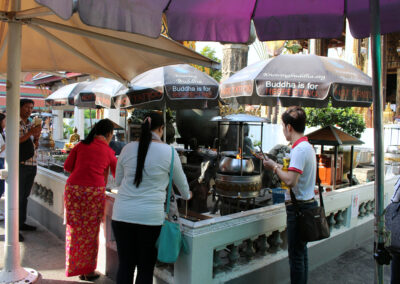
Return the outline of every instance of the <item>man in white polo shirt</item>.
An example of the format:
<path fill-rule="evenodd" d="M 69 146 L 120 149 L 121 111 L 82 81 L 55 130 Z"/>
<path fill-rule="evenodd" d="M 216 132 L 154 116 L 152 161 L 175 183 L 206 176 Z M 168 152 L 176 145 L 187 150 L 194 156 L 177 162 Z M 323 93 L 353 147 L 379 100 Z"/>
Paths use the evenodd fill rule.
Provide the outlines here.
<path fill-rule="evenodd" d="M 314 190 L 316 178 L 316 156 L 313 148 L 304 135 L 306 120 L 306 115 L 303 109 L 299 107 L 290 107 L 282 114 L 283 128 L 283 132 L 287 140 L 293 145 L 290 154 L 290 163 L 287 171 L 281 170 L 283 166 L 270 159 L 263 159 L 264 167 L 271 169 L 279 176 L 279 178 L 291 188 L 296 198 L 300 210 L 317 206 L 318 205 L 314 198 Z M 307 284 L 308 268 L 307 243 L 301 240 L 294 206 L 291 201 L 289 190 L 285 196 L 285 200 L 287 216 L 287 229 L 288 249 L 290 268 L 291 284 Z"/>

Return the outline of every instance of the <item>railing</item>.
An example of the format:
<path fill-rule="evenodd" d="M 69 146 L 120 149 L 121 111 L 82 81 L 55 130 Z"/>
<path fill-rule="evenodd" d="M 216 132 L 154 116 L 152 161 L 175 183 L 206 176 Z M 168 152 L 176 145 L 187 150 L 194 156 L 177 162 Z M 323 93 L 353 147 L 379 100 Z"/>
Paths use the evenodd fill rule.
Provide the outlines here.
<path fill-rule="evenodd" d="M 184 233 L 190 249 L 190 254 L 181 254 L 177 262 L 173 265 L 157 265 L 154 276 L 167 283 L 186 284 L 223 283 L 272 267 L 276 268 L 276 264 L 285 261 L 287 257 L 286 226 L 286 214 L 284 205 L 279 204 L 200 221 L 194 222 L 182 219 Z M 312 247 L 327 244 L 336 237 L 369 222 L 373 219 L 374 205 L 374 183 L 365 184 L 337 190 L 323 194 L 326 214 L 331 231 L 331 238 L 317 242 L 311 243 L 307 246 Z M 46 197 L 50 188 L 53 193 L 53 206 L 35 194 L 33 198 L 39 201 L 47 208 L 61 217 L 63 216 L 63 202 L 62 198 L 66 177 L 41 168 L 35 182 L 40 186 Z M 101 272 L 108 273 L 117 268 L 117 261 L 108 255 L 109 250 L 114 251 L 114 256 L 116 248 L 110 224 L 113 202 L 113 194 L 108 194 L 106 210 L 106 220 L 100 235 L 100 248 L 99 263 L 104 262 Z M 387 203 L 393 191 L 393 187 L 397 177 L 385 181 L 385 198 Z M 268 276 L 270 283 L 282 283 L 281 275 L 273 270 Z M 284 273 L 288 274 L 287 262 L 284 262 Z M 37 188 L 34 193 L 41 195 Z"/>
<path fill-rule="evenodd" d="M 183 219 L 185 235 L 189 243 L 191 250 L 189 255 L 182 254 L 174 266 L 158 267 L 156 275 L 167 283 L 172 283 L 169 279 L 174 279 L 173 283 L 222 283 L 238 278 L 279 261 L 287 257 L 286 224 L 286 213 L 283 205 L 275 205 L 261 208 L 193 223 Z M 374 208 L 374 182 L 338 190 L 324 194 L 325 209 L 332 238 L 373 219 Z M 391 195 L 396 178 L 385 182 L 386 196 Z M 330 239 L 310 243 L 309 247 L 316 246 Z"/>

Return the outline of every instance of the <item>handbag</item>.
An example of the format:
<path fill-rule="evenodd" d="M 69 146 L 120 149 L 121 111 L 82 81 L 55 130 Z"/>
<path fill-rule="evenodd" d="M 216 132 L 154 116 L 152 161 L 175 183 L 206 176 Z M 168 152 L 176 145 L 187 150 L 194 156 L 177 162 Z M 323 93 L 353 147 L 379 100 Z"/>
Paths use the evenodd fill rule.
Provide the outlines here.
<path fill-rule="evenodd" d="M 300 209 L 296 198 L 291 188 L 290 193 L 291 199 L 296 211 L 297 220 L 299 227 L 300 235 L 301 239 L 305 242 L 309 242 L 321 240 L 330 237 L 330 231 L 328 223 L 325 214 L 323 199 L 322 194 L 322 188 L 320 183 L 319 177 L 317 173 L 318 188 L 319 190 L 320 202 L 320 206 L 315 207 L 306 209 Z"/>
<path fill-rule="evenodd" d="M 172 199 L 173 204 L 173 208 L 177 209 L 175 197 L 172 191 L 173 168 L 174 160 L 174 150 L 171 146 L 172 154 L 169 181 L 167 196 L 165 214 L 166 212 L 166 218 L 163 223 L 159 237 L 156 243 L 156 247 L 158 248 L 158 253 L 157 257 L 158 261 L 166 263 L 175 263 L 179 255 L 181 248 L 185 248 L 183 249 L 186 250 L 186 245 L 184 240 L 182 234 L 179 221 L 178 222 L 179 216 L 177 212 L 174 212 L 172 215 L 170 204 Z"/>
<path fill-rule="evenodd" d="M 27 140 L 19 144 L 19 161 L 22 162 L 23 162 L 33 157 L 34 155 L 34 145 L 30 137 Z"/>
<path fill-rule="evenodd" d="M 385 224 L 386 230 L 390 231 L 391 235 L 390 242 L 390 248 L 397 251 L 398 252 L 400 252 L 400 202 L 392 202 L 386 207 L 385 212 Z"/>

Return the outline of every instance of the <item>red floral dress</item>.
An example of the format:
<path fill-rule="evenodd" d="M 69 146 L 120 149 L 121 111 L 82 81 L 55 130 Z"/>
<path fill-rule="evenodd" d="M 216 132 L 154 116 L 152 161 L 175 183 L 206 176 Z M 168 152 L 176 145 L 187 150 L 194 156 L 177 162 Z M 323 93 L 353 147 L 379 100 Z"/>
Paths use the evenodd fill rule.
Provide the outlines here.
<path fill-rule="evenodd" d="M 65 201 L 67 226 L 66 233 L 66 276 L 73 276 L 92 273 L 95 269 L 97 264 L 98 240 L 100 225 L 104 214 L 105 202 L 105 187 L 94 187 L 71 185 L 67 184 L 65 190 Z"/>

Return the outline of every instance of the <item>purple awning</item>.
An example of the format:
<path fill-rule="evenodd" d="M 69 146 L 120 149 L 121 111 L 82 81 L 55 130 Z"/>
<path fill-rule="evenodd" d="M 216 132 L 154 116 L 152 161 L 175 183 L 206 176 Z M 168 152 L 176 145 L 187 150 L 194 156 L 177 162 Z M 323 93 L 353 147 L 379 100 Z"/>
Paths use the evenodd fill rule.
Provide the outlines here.
<path fill-rule="evenodd" d="M 172 0 L 166 12 L 169 35 L 176 40 L 210 41 L 231 42 L 248 42 L 250 31 L 250 23 L 256 0 Z"/>
<path fill-rule="evenodd" d="M 353 37 L 358 38 L 365 38 L 370 36 L 370 25 L 365 23 L 370 21 L 369 8 L 369 1 L 363 0 L 348 0 L 346 9 L 348 18 L 350 25 L 350 30 Z M 380 14 L 381 34 L 385 34 L 399 31 L 400 25 L 400 0 L 380 0 Z"/>
<path fill-rule="evenodd" d="M 263 41 L 284 39 L 315 38 L 336 38 L 341 37 L 344 27 L 344 18 L 348 18 L 352 35 L 357 38 L 369 37 L 369 0 L 245 0 L 112 0 L 78 0 L 75 8 L 73 0 L 35 0 L 40 4 L 50 7 L 56 14 L 65 19 L 69 19 L 76 8 L 83 22 L 89 25 L 140 34 L 152 37 L 157 37 L 161 31 L 162 13 L 166 15 L 169 35 L 176 40 L 210 41 L 246 43 L 249 39 L 251 20 L 253 19 L 259 39 Z M 398 31 L 400 26 L 400 0 L 381 0 L 381 34 Z"/>
<path fill-rule="evenodd" d="M 87 0 L 83 1 L 79 1 L 76 8 L 83 23 L 91 26 L 145 35 L 149 37 L 156 38 L 160 36 L 162 21 L 162 14 L 168 4 L 169 0 L 115 0 L 111 1 L 107 0 Z M 75 8 L 72 0 L 34 0 L 38 3 L 48 7 L 54 11 L 57 15 L 65 20 L 69 19 L 72 15 Z"/>
<path fill-rule="evenodd" d="M 277 1 L 265 0 L 259 0 L 256 7 L 254 17 L 254 22 L 258 38 L 262 41 L 312 38 L 336 38 L 340 37 L 344 29 L 344 2 L 336 0 L 326 0 L 322 1 L 308 0 L 281 0 Z"/>

